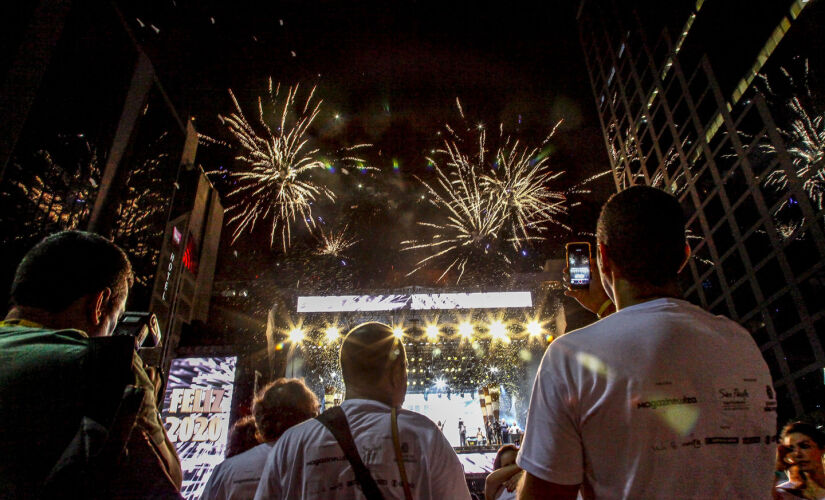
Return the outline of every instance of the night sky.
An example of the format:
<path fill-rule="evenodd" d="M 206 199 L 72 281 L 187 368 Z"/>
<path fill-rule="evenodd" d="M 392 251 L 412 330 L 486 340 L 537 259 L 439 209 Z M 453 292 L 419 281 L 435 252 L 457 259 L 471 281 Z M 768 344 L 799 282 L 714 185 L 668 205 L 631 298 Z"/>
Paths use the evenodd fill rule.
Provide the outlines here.
<path fill-rule="evenodd" d="M 392 201 L 374 200 L 377 205 L 391 204 L 396 211 L 383 214 L 370 224 L 397 224 L 395 237 L 379 253 L 395 253 L 399 239 L 417 236 L 410 204 L 422 191 L 413 176 L 428 177 L 426 154 L 441 143 L 436 133 L 446 123 L 461 124 L 455 101 L 460 98 L 469 125 L 481 122 L 493 130 L 502 122 L 506 131 L 536 145 L 560 118 L 565 120 L 552 143 L 551 166 L 567 172 L 558 183 L 563 188 L 609 167 L 576 30 L 576 2 L 521 3 L 419 2 L 271 2 L 159 1 L 142 3 L 118 2 L 124 16 L 154 63 L 162 81 L 182 115 L 194 117 L 197 130 L 217 138 L 227 138 L 216 115 L 233 111 L 227 90 L 231 87 L 247 112 L 253 112 L 256 96 L 264 94 L 269 76 L 285 85 L 318 86 L 317 96 L 325 101 L 313 132 L 322 143 L 331 147 L 365 141 L 374 145 L 366 155 L 371 164 L 387 172 L 374 188 Z M 584 206 L 572 210 L 568 221 L 576 231 L 592 232 L 596 208 L 609 194 L 613 181 L 607 177 L 593 184 L 594 194 L 583 198 Z M 547 257 L 559 257 L 563 241 L 572 237 L 561 233 L 550 241 L 530 248 L 531 258 L 516 271 L 536 271 Z M 241 239 L 234 248 L 244 254 L 263 253 L 265 260 L 278 258 L 277 251 L 267 252 L 268 233 Z M 369 249 L 362 260 L 379 267 L 406 268 L 412 263 L 410 255 L 378 264 Z M 201 154 L 206 171 L 217 167 L 216 163 L 232 168 L 231 155 Z M 356 285 L 378 286 L 382 280 L 356 280 Z M 400 165 L 399 171 L 392 171 L 393 159 Z M 354 183 L 339 188 L 354 189 Z"/>

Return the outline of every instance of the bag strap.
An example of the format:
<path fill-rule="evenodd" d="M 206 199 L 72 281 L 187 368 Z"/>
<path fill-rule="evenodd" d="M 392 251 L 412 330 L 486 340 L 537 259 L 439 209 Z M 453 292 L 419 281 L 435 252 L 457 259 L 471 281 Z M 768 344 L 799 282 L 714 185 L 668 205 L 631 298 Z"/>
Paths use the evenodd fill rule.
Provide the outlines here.
<path fill-rule="evenodd" d="M 403 460 L 403 456 L 400 444 L 397 420 L 397 410 L 394 406 L 391 410 L 391 421 L 392 435 L 396 459 L 404 490 L 406 500 L 412 500 L 412 494 L 410 485 L 407 478 L 405 467 Z"/>
<path fill-rule="evenodd" d="M 364 494 L 368 500 L 384 500 L 384 497 L 378 488 L 377 484 L 367 468 L 364 464 L 357 450 L 345 415 L 342 409 L 338 406 L 334 406 L 315 418 L 328 429 L 334 436 L 354 470 L 356 479 L 361 486 Z"/>

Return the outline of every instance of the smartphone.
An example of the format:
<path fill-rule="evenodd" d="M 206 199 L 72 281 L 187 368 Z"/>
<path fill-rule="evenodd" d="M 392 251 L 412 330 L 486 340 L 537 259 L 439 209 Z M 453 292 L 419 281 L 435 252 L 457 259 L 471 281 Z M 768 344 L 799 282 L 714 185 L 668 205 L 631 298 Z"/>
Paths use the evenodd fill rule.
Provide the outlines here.
<path fill-rule="evenodd" d="M 570 287 L 574 289 L 585 289 L 589 288 L 591 279 L 590 264 L 591 255 L 590 250 L 590 244 L 587 242 L 572 242 L 566 244 L 566 253 L 567 265 L 569 272 L 569 279 Z"/>

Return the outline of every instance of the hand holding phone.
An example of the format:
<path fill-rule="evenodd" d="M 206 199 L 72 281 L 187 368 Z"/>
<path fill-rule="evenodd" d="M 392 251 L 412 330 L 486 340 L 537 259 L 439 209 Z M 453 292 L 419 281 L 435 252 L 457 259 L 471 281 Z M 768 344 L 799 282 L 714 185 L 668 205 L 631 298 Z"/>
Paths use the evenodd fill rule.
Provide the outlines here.
<path fill-rule="evenodd" d="M 596 314 L 608 297 L 602 286 L 599 272 L 595 263 L 591 258 L 589 242 L 577 242 L 566 244 L 566 266 L 563 271 L 564 281 L 567 286 L 564 294 L 575 299 L 586 309 Z M 582 251 L 576 251 L 579 247 Z M 580 268 L 586 267 L 586 271 Z M 586 255 L 586 260 L 582 257 Z"/>
<path fill-rule="evenodd" d="M 574 242 L 566 244 L 566 251 L 567 267 L 569 275 L 569 284 L 571 289 L 589 289 L 591 278 L 591 259 L 590 244 L 586 242 Z"/>

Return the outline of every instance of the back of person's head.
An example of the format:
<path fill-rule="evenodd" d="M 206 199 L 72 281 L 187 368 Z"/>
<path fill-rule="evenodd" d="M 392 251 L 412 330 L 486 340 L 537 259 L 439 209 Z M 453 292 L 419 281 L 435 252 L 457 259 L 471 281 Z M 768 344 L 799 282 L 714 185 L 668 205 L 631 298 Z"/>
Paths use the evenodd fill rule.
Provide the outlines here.
<path fill-rule="evenodd" d="M 253 415 L 246 415 L 237 420 L 233 425 L 229 433 L 225 455 L 226 459 L 244 452 L 252 448 L 260 443 L 255 420 Z"/>
<path fill-rule="evenodd" d="M 39 309 L 53 313 L 61 313 L 77 300 L 87 295 L 99 292 L 107 288 L 112 291 L 112 304 L 118 303 L 116 299 L 126 296 L 133 282 L 132 269 L 126 254 L 117 245 L 97 234 L 75 230 L 56 233 L 45 238 L 37 244 L 26 254 L 17 268 L 11 288 L 10 301 L 12 306 L 24 306 Z"/>
<path fill-rule="evenodd" d="M 783 428 L 780 435 L 781 441 L 790 434 L 797 433 L 802 434 L 806 436 L 816 443 L 819 448 L 825 449 L 825 434 L 815 426 L 809 423 L 800 421 L 796 421 L 787 424 Z"/>
<path fill-rule="evenodd" d="M 268 442 L 275 441 L 289 428 L 317 415 L 318 407 L 318 400 L 314 393 L 306 386 L 302 380 L 296 379 L 279 378 L 269 384 L 259 391 L 253 403 L 253 413 L 258 430 L 263 440 Z"/>
<path fill-rule="evenodd" d="M 349 386 L 362 386 L 375 384 L 383 380 L 388 376 L 390 368 L 397 363 L 405 363 L 406 359 L 403 343 L 395 337 L 390 327 L 384 324 L 376 322 L 370 322 L 356 326 L 344 338 L 340 352 L 340 362 L 345 384 Z"/>
<path fill-rule="evenodd" d="M 509 452 L 513 452 L 514 456 L 518 454 L 519 449 L 517 445 L 511 444 L 507 444 L 500 447 L 498 451 L 494 460 L 493 467 L 494 470 L 500 469 L 503 465 L 502 464 L 502 459 L 505 454 Z"/>
<path fill-rule="evenodd" d="M 682 208 L 675 198 L 662 190 L 646 186 L 634 186 L 613 195 L 603 206 L 597 225 L 597 240 L 606 246 L 612 263 L 621 270 L 625 279 L 631 282 L 662 286 L 674 281 L 685 258 L 685 220 Z"/>

